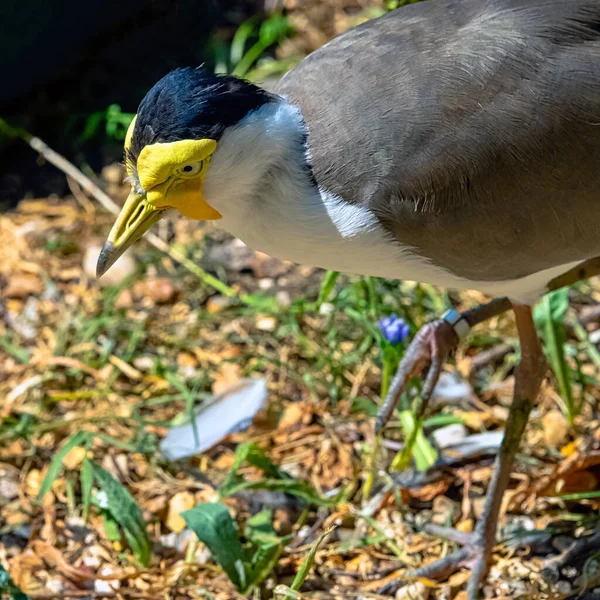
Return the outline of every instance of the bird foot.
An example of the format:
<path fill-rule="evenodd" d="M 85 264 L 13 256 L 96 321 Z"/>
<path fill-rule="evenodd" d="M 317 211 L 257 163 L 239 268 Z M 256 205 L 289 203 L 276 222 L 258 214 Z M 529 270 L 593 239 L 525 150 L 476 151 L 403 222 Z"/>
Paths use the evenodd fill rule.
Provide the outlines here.
<path fill-rule="evenodd" d="M 434 525 L 426 525 L 424 530 L 433 535 L 445 538 L 462 546 L 460 549 L 437 561 L 408 573 L 410 579 L 421 578 L 442 581 L 446 580 L 455 572 L 463 568 L 471 570 L 471 577 L 468 584 L 467 593 L 467 600 L 478 600 L 479 589 L 486 576 L 490 562 L 493 546 L 486 543 L 486 537 L 483 532 L 466 533 L 451 528 L 441 527 Z M 394 593 L 401 587 L 401 582 L 394 582 L 378 592 L 382 594 Z"/>
<path fill-rule="evenodd" d="M 437 382 L 443 365 L 452 351 L 456 349 L 459 339 L 452 326 L 446 320 L 440 319 L 426 325 L 421 328 L 409 346 L 400 363 L 397 371 L 391 384 L 385 400 L 378 413 L 375 428 L 377 432 L 387 423 L 395 407 L 409 380 L 413 377 L 420 375 L 429 366 L 421 392 L 422 406 L 426 405 Z"/>
<path fill-rule="evenodd" d="M 461 568 L 467 568 L 471 570 L 472 574 L 469 586 L 470 593 L 469 600 L 476 600 L 477 592 L 487 573 L 493 548 L 493 544 L 486 543 L 486 535 L 482 532 L 466 533 L 450 528 L 428 525 L 424 529 L 427 533 L 444 538 L 459 544 L 462 548 L 441 559 L 410 573 L 411 577 L 423 577 L 436 580 L 444 580 Z"/>

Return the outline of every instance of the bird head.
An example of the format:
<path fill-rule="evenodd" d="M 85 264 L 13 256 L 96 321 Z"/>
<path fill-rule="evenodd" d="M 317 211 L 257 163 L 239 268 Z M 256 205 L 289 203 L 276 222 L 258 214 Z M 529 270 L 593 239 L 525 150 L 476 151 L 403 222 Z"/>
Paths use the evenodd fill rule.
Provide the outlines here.
<path fill-rule="evenodd" d="M 124 251 L 164 216 L 167 210 L 173 209 L 192 220 L 219 220 L 223 215 L 204 197 L 204 184 L 211 167 L 211 161 L 217 150 L 224 133 L 235 126 L 248 115 L 268 103 L 280 101 L 280 98 L 246 81 L 230 76 L 215 75 L 203 69 L 182 68 L 169 73 L 152 88 L 142 101 L 126 135 L 125 146 L 125 160 L 131 191 L 111 231 L 98 259 L 97 277 L 105 273 Z"/>

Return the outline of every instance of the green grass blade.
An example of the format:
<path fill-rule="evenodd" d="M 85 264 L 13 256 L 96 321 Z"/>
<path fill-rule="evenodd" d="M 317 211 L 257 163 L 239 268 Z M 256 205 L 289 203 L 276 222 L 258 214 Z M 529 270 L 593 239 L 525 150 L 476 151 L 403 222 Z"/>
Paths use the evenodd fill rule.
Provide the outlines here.
<path fill-rule="evenodd" d="M 93 483 L 94 479 L 93 468 L 90 460 L 86 457 L 83 461 L 80 477 L 81 492 L 82 498 L 82 516 L 86 524 L 89 514 L 89 508 L 91 503 Z"/>
<path fill-rule="evenodd" d="M 106 496 L 106 504 L 105 509 L 120 526 L 131 548 L 139 563 L 143 566 L 148 566 L 150 562 L 151 550 L 151 545 L 147 534 L 145 521 L 141 510 L 127 489 L 123 487 L 121 483 L 114 479 L 110 473 L 91 460 L 94 478 L 99 488 Z"/>
<path fill-rule="evenodd" d="M 65 457 L 72 448 L 85 444 L 90 434 L 87 432 L 79 432 L 68 439 L 54 457 L 51 463 L 47 473 L 43 481 L 37 496 L 37 500 L 40 501 L 44 496 L 51 489 L 53 484 L 63 467 L 63 461 Z"/>
<path fill-rule="evenodd" d="M 563 288 L 545 295 L 535 313 L 536 321 L 543 326 L 544 336 L 544 348 L 555 374 L 560 392 L 566 406 L 568 419 L 572 422 L 578 411 L 574 398 L 571 382 L 571 377 L 564 350 L 564 346 L 566 339 L 565 315 L 568 309 L 568 288 Z"/>
<path fill-rule="evenodd" d="M 339 276 L 339 272 L 335 271 L 327 271 L 322 280 L 317 301 L 317 310 L 326 301 L 333 290 L 335 286 L 337 280 Z"/>
<path fill-rule="evenodd" d="M 333 531 L 334 527 L 332 527 L 321 534 L 312 545 L 310 550 L 303 562 L 299 570 L 296 574 L 289 589 L 294 591 L 298 591 L 304 582 L 314 564 L 318 548 L 325 538 L 328 535 Z M 294 597 L 292 594 L 290 597 Z"/>

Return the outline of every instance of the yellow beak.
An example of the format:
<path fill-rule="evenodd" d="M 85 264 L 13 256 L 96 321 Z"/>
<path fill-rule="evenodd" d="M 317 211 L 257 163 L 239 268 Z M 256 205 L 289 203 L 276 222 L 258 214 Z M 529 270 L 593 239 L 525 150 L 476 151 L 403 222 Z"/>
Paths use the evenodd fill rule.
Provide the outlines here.
<path fill-rule="evenodd" d="M 131 192 L 110 232 L 106 242 L 103 247 L 97 262 L 96 273 L 97 277 L 101 277 L 131 245 L 142 237 L 144 233 L 162 218 L 165 208 L 157 208 L 148 203 L 146 195 L 138 194 Z"/>

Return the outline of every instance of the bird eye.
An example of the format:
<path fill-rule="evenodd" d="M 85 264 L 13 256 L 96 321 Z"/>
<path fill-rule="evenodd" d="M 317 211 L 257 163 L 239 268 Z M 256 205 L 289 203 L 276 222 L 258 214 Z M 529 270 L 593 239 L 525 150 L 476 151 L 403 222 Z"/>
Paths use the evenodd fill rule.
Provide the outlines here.
<path fill-rule="evenodd" d="M 202 166 L 202 161 L 191 163 L 182 166 L 178 170 L 180 174 L 189 175 L 195 175 L 201 170 Z"/>

